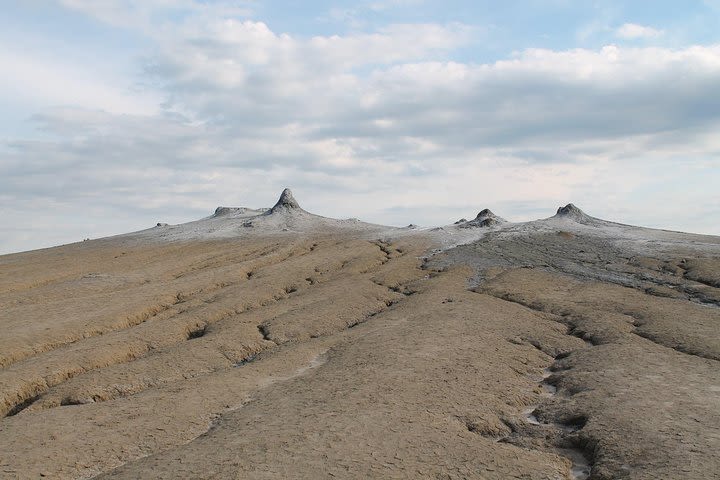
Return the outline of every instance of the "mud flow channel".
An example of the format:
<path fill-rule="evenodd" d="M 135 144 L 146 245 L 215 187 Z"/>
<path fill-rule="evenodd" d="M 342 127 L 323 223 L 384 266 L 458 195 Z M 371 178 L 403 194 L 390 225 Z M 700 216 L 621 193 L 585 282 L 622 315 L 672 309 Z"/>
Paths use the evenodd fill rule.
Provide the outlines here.
<path fill-rule="evenodd" d="M 581 450 L 577 449 L 566 449 L 559 449 L 558 452 L 570 460 L 572 464 L 570 472 L 570 475 L 573 480 L 584 480 L 590 477 L 591 471 L 591 464 Z M 571 425 L 555 424 L 547 424 L 540 422 L 535 413 L 540 404 L 530 406 L 522 412 L 526 422 L 534 426 L 548 425 L 566 432 L 572 432 L 577 430 L 577 427 Z M 547 398 L 553 398 L 557 393 L 557 388 L 546 381 L 552 375 L 552 371 L 547 367 L 543 372 L 540 385 L 543 389 L 543 396 Z"/>

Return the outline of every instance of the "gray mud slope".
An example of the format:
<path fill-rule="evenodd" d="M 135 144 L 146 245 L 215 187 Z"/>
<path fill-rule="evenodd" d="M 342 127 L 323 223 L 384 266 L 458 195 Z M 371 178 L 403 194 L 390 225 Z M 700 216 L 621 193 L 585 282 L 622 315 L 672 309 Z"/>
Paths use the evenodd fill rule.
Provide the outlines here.
<path fill-rule="evenodd" d="M 543 268 L 580 279 L 600 281 L 640 289 L 650 294 L 665 297 L 683 298 L 720 307 L 720 295 L 718 289 L 720 285 L 720 244 L 710 251 L 697 252 L 689 248 L 690 242 L 684 247 L 668 247 L 655 251 L 651 248 L 634 248 L 620 239 L 601 235 L 592 235 L 591 231 L 573 232 L 558 229 L 554 231 L 540 231 L 519 235 L 507 235 L 502 231 L 488 232 L 485 236 L 473 243 L 456 247 L 437 260 L 438 264 L 468 264 L 477 270 L 476 281 L 480 281 L 488 268 L 495 267 L 507 268 L 512 267 Z"/>
<path fill-rule="evenodd" d="M 528 410 L 528 421 L 512 425 L 512 433 L 500 441 L 531 449 L 554 450 L 572 458 L 571 451 L 580 452 L 590 464 L 585 473 L 579 470 L 576 478 L 598 479 L 625 478 L 640 479 L 663 478 L 693 479 L 720 478 L 720 264 L 720 249 L 711 242 L 693 251 L 694 235 L 662 233 L 674 240 L 649 248 L 585 228 L 551 230 L 545 226 L 534 231 L 527 229 L 521 234 L 490 232 L 477 241 L 429 258 L 426 267 L 436 269 L 465 264 L 476 271 L 468 287 L 473 291 L 493 296 L 548 316 L 565 325 L 569 334 L 582 338 L 591 347 L 556 356 L 541 384 L 549 392 L 541 403 Z M 514 340 L 547 350 L 541 339 L 520 336 Z"/>

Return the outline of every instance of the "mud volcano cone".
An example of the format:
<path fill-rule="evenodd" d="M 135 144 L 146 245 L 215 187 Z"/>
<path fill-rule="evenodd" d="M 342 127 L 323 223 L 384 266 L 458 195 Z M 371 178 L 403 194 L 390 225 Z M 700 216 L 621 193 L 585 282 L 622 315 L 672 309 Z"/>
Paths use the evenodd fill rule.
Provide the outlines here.
<path fill-rule="evenodd" d="M 285 188 L 281 194 L 280 197 L 276 203 L 271 209 L 269 213 L 287 212 L 291 212 L 295 211 L 304 212 L 294 197 L 291 190 L 289 188 Z"/>
<path fill-rule="evenodd" d="M 570 203 L 563 207 L 559 207 L 555 216 L 555 217 L 562 218 L 570 219 L 580 223 L 593 223 L 596 219 L 588 215 L 579 208 L 573 204 Z"/>

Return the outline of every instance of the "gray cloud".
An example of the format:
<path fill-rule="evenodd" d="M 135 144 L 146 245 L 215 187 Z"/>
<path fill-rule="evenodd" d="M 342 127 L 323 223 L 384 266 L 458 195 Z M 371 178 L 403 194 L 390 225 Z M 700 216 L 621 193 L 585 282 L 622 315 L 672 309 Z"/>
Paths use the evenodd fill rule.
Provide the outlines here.
<path fill-rule="evenodd" d="M 34 115 L 41 138 L 10 140 L 4 146 L 0 184 L 3 204 L 25 211 L 43 207 L 42 223 L 3 210 L 4 223 L 14 227 L 3 230 L 0 252 L 146 227 L 157 221 L 180 221 L 203 215 L 219 204 L 269 205 L 283 185 L 293 186 L 306 207 L 322 214 L 398 224 L 449 222 L 486 206 L 517 220 L 550 215 L 558 204 L 576 200 L 594 214 L 619 215 L 623 208 L 633 220 L 650 219 L 660 197 L 679 205 L 687 204 L 680 191 L 668 191 L 657 171 L 688 160 L 718 171 L 720 138 L 713 134 L 720 125 L 720 46 L 697 46 L 679 50 L 609 47 L 599 50 L 529 50 L 492 64 L 445 62 L 441 58 L 466 42 L 473 29 L 460 25 L 396 25 L 377 32 L 333 37 L 298 38 L 276 33 L 260 22 L 228 21 L 204 11 L 176 25 L 168 25 L 154 33 L 156 51 L 148 57 L 145 82 L 157 86 L 164 103 L 157 114 L 123 114 L 78 107 L 51 108 Z M 696 211 L 705 212 L 715 221 L 691 220 L 689 227 L 711 231 L 717 223 L 717 194 L 694 197 Z M 41 241 L 17 232 L 56 230 L 51 218 L 73 219 L 80 210 L 85 220 Z M 338 204 L 339 192 L 349 192 L 351 202 Z M 693 173 L 677 173 L 678 181 L 693 181 Z M 638 186 L 651 185 L 647 195 L 638 195 Z M 665 226 L 683 226 L 675 219 L 667 218 Z"/>

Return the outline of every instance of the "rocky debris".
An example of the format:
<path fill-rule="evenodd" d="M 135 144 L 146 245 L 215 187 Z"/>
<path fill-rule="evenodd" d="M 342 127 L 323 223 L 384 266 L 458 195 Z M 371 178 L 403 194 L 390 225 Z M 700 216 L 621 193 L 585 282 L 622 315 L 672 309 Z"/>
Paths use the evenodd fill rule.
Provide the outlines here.
<path fill-rule="evenodd" d="M 285 188 L 276 204 L 266 213 L 272 214 L 282 212 L 288 212 L 297 211 L 304 212 L 304 211 L 294 197 L 291 190 L 289 188 Z"/>
<path fill-rule="evenodd" d="M 453 223 L 456 225 L 457 225 L 467 222 L 467 220 L 466 218 L 462 218 L 457 221 Z"/>
<path fill-rule="evenodd" d="M 460 222 L 455 223 L 461 228 L 465 228 L 488 227 L 499 225 L 508 221 L 500 217 L 496 216 L 493 212 L 488 209 L 484 209 L 479 212 L 475 219 L 470 221 Z"/>
<path fill-rule="evenodd" d="M 158 222 L 156 225 L 156 227 L 164 227 L 169 225 L 166 223 Z"/>
<path fill-rule="evenodd" d="M 417 229 L 418 227 L 418 226 L 414 224 L 410 224 L 405 227 L 407 229 Z"/>

